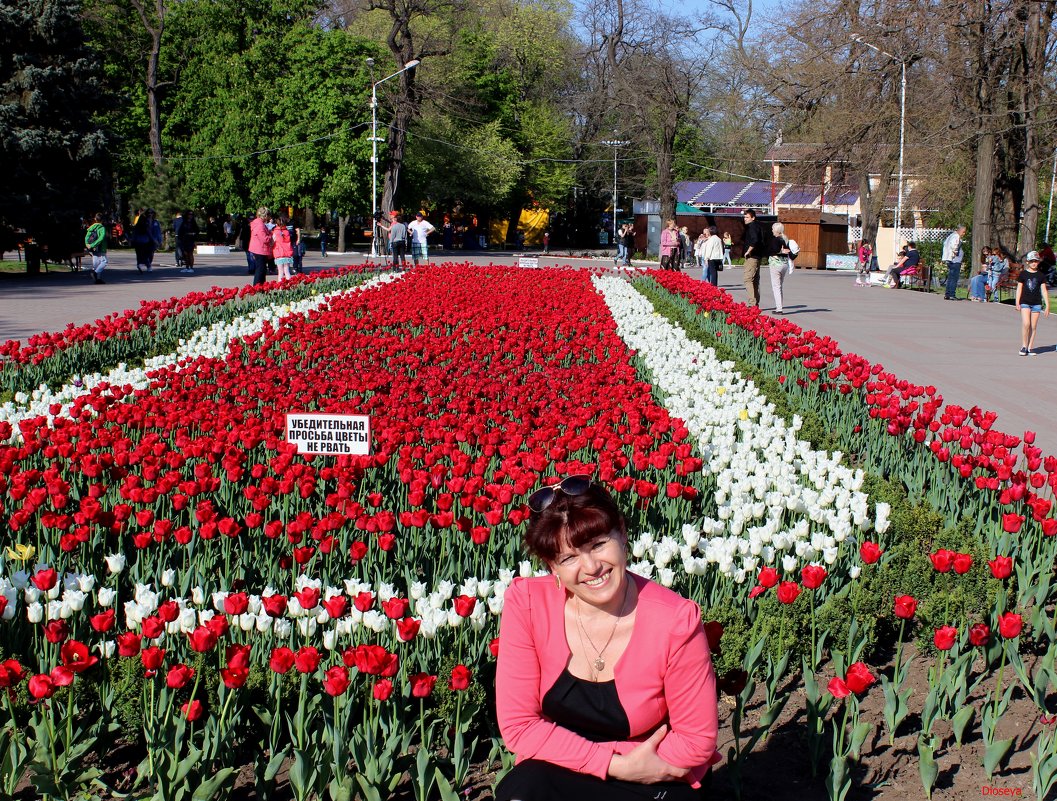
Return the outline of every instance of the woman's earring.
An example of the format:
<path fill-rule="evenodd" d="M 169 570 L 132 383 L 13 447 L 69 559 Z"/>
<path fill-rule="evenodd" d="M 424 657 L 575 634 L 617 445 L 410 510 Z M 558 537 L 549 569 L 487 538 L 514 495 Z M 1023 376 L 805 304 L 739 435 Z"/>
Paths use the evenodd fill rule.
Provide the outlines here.
<path fill-rule="evenodd" d="M 561 589 L 561 585 L 560 576 L 559 578 L 556 574 L 555 576 L 556 588 L 560 590 Z"/>

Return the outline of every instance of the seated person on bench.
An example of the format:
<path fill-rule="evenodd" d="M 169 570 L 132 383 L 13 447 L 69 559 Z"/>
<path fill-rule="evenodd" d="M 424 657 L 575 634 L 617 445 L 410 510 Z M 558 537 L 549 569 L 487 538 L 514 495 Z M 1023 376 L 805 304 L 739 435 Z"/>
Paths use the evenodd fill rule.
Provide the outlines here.
<path fill-rule="evenodd" d="M 909 240 L 900 252 L 900 256 L 896 263 L 887 272 L 886 286 L 898 288 L 901 286 L 901 277 L 906 277 L 912 275 L 917 271 L 920 261 L 920 255 L 916 249 L 916 243 Z"/>

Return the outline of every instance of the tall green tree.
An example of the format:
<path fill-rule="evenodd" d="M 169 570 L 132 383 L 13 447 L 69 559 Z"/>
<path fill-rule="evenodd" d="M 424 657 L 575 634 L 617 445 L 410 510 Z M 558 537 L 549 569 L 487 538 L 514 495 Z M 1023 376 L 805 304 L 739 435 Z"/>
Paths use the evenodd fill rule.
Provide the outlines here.
<path fill-rule="evenodd" d="M 106 135 L 92 117 L 105 101 L 95 54 L 85 44 L 79 16 L 78 0 L 0 0 L 0 170 L 5 178 L 0 186 L 0 226 L 23 230 L 56 249 L 77 238 L 79 216 L 100 208 L 104 198 L 103 180 L 107 166 Z"/>

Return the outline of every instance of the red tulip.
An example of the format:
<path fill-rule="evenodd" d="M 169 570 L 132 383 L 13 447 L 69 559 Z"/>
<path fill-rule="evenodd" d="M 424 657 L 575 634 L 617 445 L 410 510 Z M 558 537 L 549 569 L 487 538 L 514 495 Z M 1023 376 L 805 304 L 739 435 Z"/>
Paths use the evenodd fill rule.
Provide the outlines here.
<path fill-rule="evenodd" d="M 776 590 L 778 599 L 782 604 L 790 604 L 795 602 L 801 591 L 796 582 L 792 581 L 782 581 Z"/>
<path fill-rule="evenodd" d="M 867 564 L 874 564 L 879 560 L 883 553 L 879 546 L 875 543 L 870 541 L 864 541 L 860 546 L 860 556 L 863 562 Z"/>
<path fill-rule="evenodd" d="M 173 666 L 169 669 L 166 679 L 167 686 L 171 689 L 180 689 L 187 685 L 194 676 L 195 670 L 182 663 Z"/>
<path fill-rule="evenodd" d="M 218 641 L 217 635 L 207 626 L 200 626 L 187 635 L 189 645 L 192 651 L 203 653 L 210 651 L 215 647 Z"/>
<path fill-rule="evenodd" d="M 844 680 L 838 677 L 833 677 L 827 685 L 827 689 L 835 699 L 842 699 L 847 697 L 852 694 Z"/>
<path fill-rule="evenodd" d="M 907 594 L 895 597 L 894 610 L 896 617 L 903 619 L 910 619 L 914 616 L 917 606 L 917 600 Z"/>
<path fill-rule="evenodd" d="M 57 571 L 52 568 L 42 568 L 35 573 L 31 579 L 34 586 L 42 592 L 47 592 L 56 586 L 58 578 Z"/>
<path fill-rule="evenodd" d="M 36 700 L 43 700 L 51 697 L 55 691 L 55 684 L 49 675 L 39 674 L 30 678 L 28 684 L 28 690 L 31 697 Z"/>
<path fill-rule="evenodd" d="M 417 635 L 420 629 L 421 624 L 421 620 L 412 617 L 408 617 L 401 620 L 396 621 L 397 632 L 399 640 L 406 642 L 413 640 Z"/>
<path fill-rule="evenodd" d="M 220 669 L 220 672 L 223 683 L 227 689 L 239 689 L 244 685 L 248 678 L 249 672 L 246 668 L 232 667 Z"/>
<path fill-rule="evenodd" d="M 409 610 L 409 603 L 407 599 L 397 597 L 393 597 L 386 601 L 382 602 L 381 607 L 384 614 L 391 619 L 398 620 L 406 617 Z"/>
<path fill-rule="evenodd" d="M 476 597 L 460 595 L 453 598 L 453 605 L 457 615 L 464 618 L 471 615 L 475 607 L 477 601 Z"/>
<path fill-rule="evenodd" d="M 953 568 L 955 573 L 961 575 L 966 573 L 971 569 L 972 561 L 972 556 L 969 554 L 957 553 L 953 559 Z"/>
<path fill-rule="evenodd" d="M 958 630 L 954 626 L 945 625 L 934 630 L 934 643 L 936 648 L 941 651 L 946 651 L 952 648 L 957 638 Z"/>
<path fill-rule="evenodd" d="M 758 582 L 760 586 L 768 589 L 777 585 L 779 581 L 779 574 L 773 567 L 765 567 L 760 570 L 758 577 Z"/>
<path fill-rule="evenodd" d="M 140 654 L 141 661 L 146 671 L 152 676 L 158 671 L 164 662 L 164 658 L 166 651 L 159 647 L 153 646 L 143 650 Z"/>
<path fill-rule="evenodd" d="M 60 647 L 60 655 L 63 666 L 76 673 L 80 673 L 95 665 L 99 661 L 97 656 L 91 655 L 87 646 L 76 640 L 69 640 Z"/>
<path fill-rule="evenodd" d="M 227 615 L 240 615 L 246 613 L 248 609 L 249 601 L 247 594 L 243 592 L 229 594 L 223 601 L 224 611 Z"/>
<path fill-rule="evenodd" d="M 438 676 L 422 673 L 417 673 L 410 676 L 409 680 L 411 687 L 411 693 L 414 698 L 425 698 L 431 695 Z"/>
<path fill-rule="evenodd" d="M 1013 560 L 1011 557 L 998 555 L 988 563 L 994 578 L 1002 580 L 1007 578 L 1012 574 Z"/>
<path fill-rule="evenodd" d="M 274 618 L 283 616 L 286 612 L 288 603 L 288 599 L 284 596 L 278 595 L 261 596 L 262 606 L 266 614 Z"/>
<path fill-rule="evenodd" d="M 197 699 L 183 704 L 180 709 L 185 718 L 190 722 L 196 722 L 204 715 L 204 705 Z"/>
<path fill-rule="evenodd" d="M 337 696 L 343 694 L 350 687 L 350 681 L 347 667 L 338 665 L 328 668 L 325 672 L 323 682 L 323 686 L 326 693 L 332 696 Z"/>
<path fill-rule="evenodd" d="M 374 594 L 370 592 L 359 592 L 353 600 L 353 603 L 356 609 L 361 612 L 367 612 L 374 606 Z"/>
<path fill-rule="evenodd" d="M 289 647 L 281 646 L 273 649 L 269 662 L 269 667 L 274 673 L 285 674 L 293 667 L 295 660 L 295 654 Z"/>
<path fill-rule="evenodd" d="M 385 701 L 389 699 L 393 691 L 393 684 L 391 680 L 387 679 L 380 679 L 374 684 L 372 691 L 373 697 L 379 701 Z"/>
<path fill-rule="evenodd" d="M 934 567 L 938 572 L 945 573 L 949 572 L 953 565 L 955 554 L 953 551 L 946 549 L 940 549 L 930 555 L 930 559 Z"/>
<path fill-rule="evenodd" d="M 298 672 L 305 674 L 312 673 L 316 670 L 321 659 L 321 655 L 317 648 L 310 646 L 303 646 L 295 653 L 294 665 Z"/>
<path fill-rule="evenodd" d="M 92 629 L 98 633 L 104 633 L 108 632 L 114 627 L 116 616 L 114 609 L 109 609 L 101 613 L 91 616 L 89 620 Z"/>
<path fill-rule="evenodd" d="M 249 669 L 250 665 L 250 658 L 251 646 L 247 644 L 231 644 L 226 648 L 225 655 L 225 659 L 227 663 L 227 667 L 235 669 Z"/>
<path fill-rule="evenodd" d="M 849 690 L 855 694 L 860 694 L 870 687 L 876 680 L 864 663 L 860 662 L 854 662 L 848 669 L 845 678 L 845 682 Z"/>
<path fill-rule="evenodd" d="M 1021 615 L 1013 612 L 1007 612 L 999 617 L 999 631 L 1002 637 L 1009 639 L 1018 637 L 1022 631 L 1023 627 L 1023 619 Z"/>
<path fill-rule="evenodd" d="M 472 671 L 464 665 L 458 664 L 453 668 L 449 684 L 449 688 L 454 691 L 463 691 L 468 688 L 472 679 Z"/>
<path fill-rule="evenodd" d="M 491 653 L 494 658 L 498 658 L 499 652 L 499 637 L 495 637 L 490 641 L 489 645 L 489 649 Z"/>
<path fill-rule="evenodd" d="M 135 632 L 126 632 L 116 636 L 117 649 L 119 656 L 128 658 L 137 656 L 140 652 L 142 640 L 141 635 Z"/>
<path fill-rule="evenodd" d="M 1008 533 L 1015 533 L 1019 532 L 1023 523 L 1025 518 L 1023 516 L 1012 513 L 1004 513 L 1002 516 L 1003 530 Z"/>
<path fill-rule="evenodd" d="M 989 626 L 983 623 L 977 623 L 970 628 L 969 637 L 971 645 L 979 647 L 985 646 L 990 642 L 991 632 Z"/>
<path fill-rule="evenodd" d="M 801 575 L 801 580 L 804 587 L 813 590 L 819 588 L 827 575 L 827 571 L 822 567 L 818 565 L 807 565 L 802 568 Z"/>

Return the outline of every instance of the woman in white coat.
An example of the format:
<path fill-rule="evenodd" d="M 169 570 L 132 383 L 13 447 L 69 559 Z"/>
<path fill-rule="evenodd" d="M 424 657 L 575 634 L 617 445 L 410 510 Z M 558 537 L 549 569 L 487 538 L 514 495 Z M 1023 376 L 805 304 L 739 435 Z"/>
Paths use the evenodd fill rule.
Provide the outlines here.
<path fill-rule="evenodd" d="M 776 222 L 772 225 L 773 243 L 773 251 L 770 255 L 769 266 L 771 285 L 775 303 L 775 313 L 780 314 L 784 313 L 784 280 L 793 272 L 795 259 L 799 253 L 800 249 L 797 243 L 785 235 L 783 223 Z"/>

